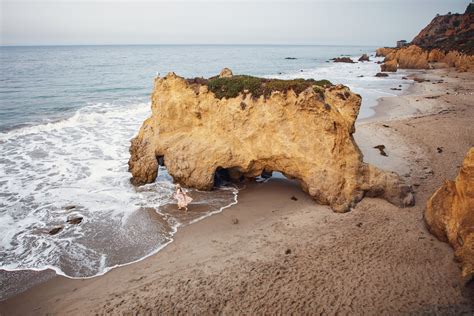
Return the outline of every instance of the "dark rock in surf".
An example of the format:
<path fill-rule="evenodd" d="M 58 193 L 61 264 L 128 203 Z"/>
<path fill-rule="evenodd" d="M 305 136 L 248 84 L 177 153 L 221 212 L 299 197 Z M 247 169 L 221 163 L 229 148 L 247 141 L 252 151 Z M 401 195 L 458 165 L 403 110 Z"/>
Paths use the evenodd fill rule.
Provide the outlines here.
<path fill-rule="evenodd" d="M 356 63 L 349 57 L 338 57 L 331 59 L 333 62 L 338 63 Z"/>
<path fill-rule="evenodd" d="M 363 62 L 368 61 L 366 62 L 370 61 L 369 56 L 367 54 L 363 54 L 358 60 L 358 61 Z"/>
<path fill-rule="evenodd" d="M 76 225 L 81 223 L 83 219 L 83 217 L 77 216 L 72 216 L 67 219 L 67 223 Z"/>
<path fill-rule="evenodd" d="M 57 226 L 59 227 L 56 227 L 52 229 L 48 232 L 50 236 L 51 235 L 55 235 L 59 233 L 61 230 L 62 232 L 63 227 L 61 226 Z"/>

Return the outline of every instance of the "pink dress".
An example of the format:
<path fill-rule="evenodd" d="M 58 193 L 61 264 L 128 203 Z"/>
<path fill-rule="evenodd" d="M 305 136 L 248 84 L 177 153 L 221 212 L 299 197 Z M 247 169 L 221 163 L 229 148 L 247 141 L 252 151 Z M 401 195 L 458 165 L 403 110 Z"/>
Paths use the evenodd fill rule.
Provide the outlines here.
<path fill-rule="evenodd" d="M 187 206 L 193 199 L 185 194 L 184 191 L 180 190 L 177 190 L 174 195 L 174 198 L 177 199 L 179 209 L 184 208 L 188 207 Z"/>

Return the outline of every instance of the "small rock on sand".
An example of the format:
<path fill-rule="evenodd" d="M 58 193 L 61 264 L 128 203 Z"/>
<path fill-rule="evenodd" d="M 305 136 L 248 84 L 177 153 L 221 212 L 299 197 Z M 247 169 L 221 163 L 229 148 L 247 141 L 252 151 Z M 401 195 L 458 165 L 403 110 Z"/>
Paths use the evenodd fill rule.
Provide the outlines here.
<path fill-rule="evenodd" d="M 384 149 L 385 149 L 385 146 L 383 145 L 376 145 L 378 146 L 374 146 L 374 148 L 378 149 L 380 153 L 380 155 L 384 156 L 388 156 Z"/>
<path fill-rule="evenodd" d="M 410 191 L 405 197 L 403 200 L 403 205 L 407 207 L 408 206 L 413 206 L 415 203 L 414 196 Z"/>
<path fill-rule="evenodd" d="M 234 224 L 234 225 L 239 223 L 239 222 L 238 218 L 233 217 L 232 220 L 232 224 Z"/>
<path fill-rule="evenodd" d="M 293 197 L 292 195 L 291 200 L 295 201 L 299 200 L 294 196 Z"/>

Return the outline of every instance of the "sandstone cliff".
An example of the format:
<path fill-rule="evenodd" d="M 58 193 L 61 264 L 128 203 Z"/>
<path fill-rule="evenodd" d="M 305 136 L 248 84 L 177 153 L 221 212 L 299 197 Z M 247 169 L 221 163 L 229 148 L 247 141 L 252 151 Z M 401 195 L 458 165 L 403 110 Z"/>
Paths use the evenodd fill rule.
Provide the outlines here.
<path fill-rule="evenodd" d="M 436 48 L 446 52 L 454 50 L 464 54 L 473 55 L 474 53 L 474 13 L 468 8 L 464 14 L 450 14 L 437 16 L 412 40 L 412 44 L 419 46 L 427 50 L 435 49 Z"/>
<path fill-rule="evenodd" d="M 139 185 L 152 182 L 156 178 L 159 163 L 164 164 L 175 181 L 186 186 L 206 190 L 213 188 L 216 175 L 226 175 L 234 180 L 257 177 L 264 172 L 279 171 L 288 177 L 299 180 L 302 189 L 310 194 L 318 203 L 330 205 L 334 211 L 346 212 L 366 195 L 382 197 L 399 206 L 411 205 L 414 201 L 410 188 L 402 183 L 397 174 L 383 171 L 362 161 L 363 157 L 352 136 L 361 101 L 360 96 L 351 92 L 347 87 L 309 80 L 273 80 L 244 76 L 187 80 L 171 73 L 163 78 L 157 78 L 152 96 L 152 116 L 144 122 L 137 137 L 132 140 L 129 168 L 133 176 L 132 182 Z"/>
<path fill-rule="evenodd" d="M 440 68 L 445 67 L 454 67 L 459 71 L 463 72 L 468 71 L 474 71 L 474 14 L 472 11 L 472 4 L 470 4 L 464 14 L 449 14 L 435 17 L 413 40 L 410 46 L 399 48 L 379 48 L 376 52 L 376 56 L 385 56 L 385 64 L 381 66 L 382 71 L 396 71 L 396 68 L 407 69 L 428 69 L 435 66 Z"/>
<path fill-rule="evenodd" d="M 459 71 L 463 72 L 468 71 L 474 71 L 474 55 L 467 55 L 454 50 L 446 53 L 439 49 L 433 49 L 429 51 L 415 45 L 409 45 L 411 46 L 400 48 L 388 48 L 378 49 L 377 52 L 378 56 L 385 56 L 384 62 L 381 66 L 381 71 L 396 71 L 396 69 L 429 69 L 435 65 L 431 63 L 436 63 L 436 67 L 440 68 L 445 67 L 454 67 Z"/>
<path fill-rule="evenodd" d="M 441 240 L 449 242 L 455 250 L 455 255 L 462 265 L 462 276 L 468 280 L 474 276 L 474 147 L 469 150 L 466 157 L 455 181 L 446 181 L 442 187 L 436 191 L 428 201 L 425 213 L 425 220 L 431 233 Z"/>

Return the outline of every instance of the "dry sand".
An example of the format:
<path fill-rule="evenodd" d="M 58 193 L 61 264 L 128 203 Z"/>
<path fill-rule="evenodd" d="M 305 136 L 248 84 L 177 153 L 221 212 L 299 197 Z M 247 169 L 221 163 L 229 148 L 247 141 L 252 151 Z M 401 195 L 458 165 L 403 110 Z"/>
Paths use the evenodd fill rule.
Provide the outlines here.
<path fill-rule="evenodd" d="M 8 300 L 0 303 L 0 314 L 5 315 L 20 315 L 52 313 L 74 315 L 101 313 L 136 313 L 140 314 L 171 313 L 280 314 L 284 313 L 329 314 L 474 314 L 474 286 L 463 284 L 451 248 L 428 233 L 423 222 L 423 211 L 427 198 L 447 178 L 454 178 L 466 152 L 474 143 L 474 75 L 435 70 L 420 75 L 433 81 L 414 84 L 406 95 L 383 99 L 374 118 L 358 123 L 356 137 L 367 161 L 405 176 L 415 187 L 417 203 L 413 208 L 400 209 L 383 200 L 366 198 L 349 213 L 335 214 L 326 206 L 316 205 L 293 181 L 273 178 L 266 183 L 250 184 L 239 195 L 239 203 L 221 213 L 181 229 L 174 242 L 157 254 L 141 262 L 113 270 L 103 276 L 86 280 L 74 280 L 56 277 Z M 388 157 L 383 157 L 372 147 L 384 143 Z"/>

